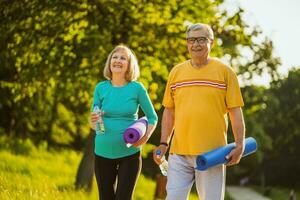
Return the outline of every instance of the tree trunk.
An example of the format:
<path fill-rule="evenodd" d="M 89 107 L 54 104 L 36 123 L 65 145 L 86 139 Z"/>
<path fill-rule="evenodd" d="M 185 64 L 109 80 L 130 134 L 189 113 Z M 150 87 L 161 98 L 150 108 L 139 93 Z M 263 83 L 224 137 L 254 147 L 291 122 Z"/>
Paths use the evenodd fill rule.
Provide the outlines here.
<path fill-rule="evenodd" d="M 78 189 L 83 189 L 89 192 L 92 190 L 93 179 L 94 173 L 94 145 L 95 131 L 91 129 L 90 128 L 90 133 L 88 137 L 87 138 L 86 145 L 83 156 L 79 165 L 76 177 L 75 188 Z"/>
<path fill-rule="evenodd" d="M 161 199 L 165 199 L 166 197 L 166 189 L 167 177 L 160 174 L 157 174 L 156 177 L 156 186 L 155 195 L 154 199 L 156 200 Z"/>

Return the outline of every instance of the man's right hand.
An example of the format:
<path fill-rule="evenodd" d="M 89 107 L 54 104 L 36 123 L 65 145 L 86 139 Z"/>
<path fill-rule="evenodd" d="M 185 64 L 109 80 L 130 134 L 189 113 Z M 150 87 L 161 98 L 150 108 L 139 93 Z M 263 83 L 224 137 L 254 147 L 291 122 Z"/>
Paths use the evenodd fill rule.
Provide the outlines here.
<path fill-rule="evenodd" d="M 159 165 L 162 163 L 162 157 L 166 154 L 167 150 L 168 147 L 165 145 L 160 145 L 156 147 L 153 151 L 153 159 L 155 162 L 156 163 Z M 161 152 L 160 155 L 158 155 L 155 153 L 159 150 Z"/>

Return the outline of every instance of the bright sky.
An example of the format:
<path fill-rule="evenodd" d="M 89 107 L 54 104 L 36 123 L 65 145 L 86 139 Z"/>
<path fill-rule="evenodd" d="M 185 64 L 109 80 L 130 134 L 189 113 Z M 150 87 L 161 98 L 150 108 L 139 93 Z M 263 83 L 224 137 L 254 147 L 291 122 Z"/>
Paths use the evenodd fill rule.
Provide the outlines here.
<path fill-rule="evenodd" d="M 262 30 L 264 35 L 268 36 L 273 42 L 275 50 L 274 52 L 276 56 L 280 57 L 283 65 L 279 68 L 279 72 L 284 75 L 287 75 L 288 70 L 293 67 L 300 67 L 300 0 L 226 0 L 226 10 L 233 10 L 238 6 L 242 7 L 245 11 L 244 19 L 250 26 L 259 25 Z M 256 84 L 262 84 L 266 85 L 268 82 L 268 77 L 264 76 L 265 77 L 258 77 L 254 80 Z"/>

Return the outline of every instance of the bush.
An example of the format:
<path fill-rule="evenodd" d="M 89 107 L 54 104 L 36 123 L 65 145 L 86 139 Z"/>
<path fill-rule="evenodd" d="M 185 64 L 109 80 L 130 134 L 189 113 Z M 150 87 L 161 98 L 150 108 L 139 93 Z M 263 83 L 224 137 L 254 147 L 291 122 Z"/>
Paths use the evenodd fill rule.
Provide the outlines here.
<path fill-rule="evenodd" d="M 29 138 L 23 139 L 18 138 L 12 139 L 8 137 L 4 136 L 1 136 L 0 139 L 0 150 L 5 150 L 9 149 L 9 151 L 15 154 L 24 155 L 28 155 L 37 151 L 37 149 L 42 150 L 46 150 L 48 147 L 48 145 L 46 141 L 41 142 L 39 146 L 37 148 L 35 145 Z"/>
<path fill-rule="evenodd" d="M 12 145 L 12 150 L 15 154 L 28 155 L 32 152 L 35 151 L 36 151 L 36 149 L 34 145 L 31 141 L 30 139 L 24 139 L 26 140 L 21 139 L 17 139 Z"/>

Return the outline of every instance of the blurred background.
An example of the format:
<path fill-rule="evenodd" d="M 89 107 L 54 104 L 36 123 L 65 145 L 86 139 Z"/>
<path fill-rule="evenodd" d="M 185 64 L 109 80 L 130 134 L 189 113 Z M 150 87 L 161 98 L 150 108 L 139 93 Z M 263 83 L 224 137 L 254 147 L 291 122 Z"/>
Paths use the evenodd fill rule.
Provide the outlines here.
<path fill-rule="evenodd" d="M 100 81 L 104 80 L 102 73 L 105 61 L 110 51 L 118 44 L 125 44 L 134 50 L 138 58 L 141 71 L 140 81 L 147 89 L 160 119 L 162 112 L 162 98 L 168 74 L 173 66 L 189 58 L 186 47 L 185 34 L 187 24 L 200 22 L 210 24 L 215 32 L 215 41 L 211 56 L 219 57 L 236 71 L 240 80 L 245 105 L 243 109 L 247 130 L 247 135 L 256 138 L 259 150 L 254 154 L 244 158 L 239 165 L 227 169 L 227 184 L 226 199 L 243 199 L 234 195 L 245 188 L 263 198 L 279 200 L 300 197 L 300 184 L 299 180 L 300 168 L 300 93 L 299 32 L 299 18 L 295 8 L 300 8 L 298 1 L 266 1 L 204 0 L 200 1 L 184 0 L 40 0 L 0 0 L 0 185 L 0 199 L 97 199 L 96 185 L 93 175 L 93 145 L 94 133 L 89 126 L 89 114 L 94 87 Z M 158 166 L 151 160 L 153 147 L 159 143 L 160 123 L 148 144 L 143 147 L 143 168 L 135 193 L 135 199 L 154 199 L 155 190 L 164 190 L 157 186 L 160 179 Z M 231 130 L 228 131 L 228 142 L 233 142 Z M 190 199 L 197 199 L 194 188 Z"/>

